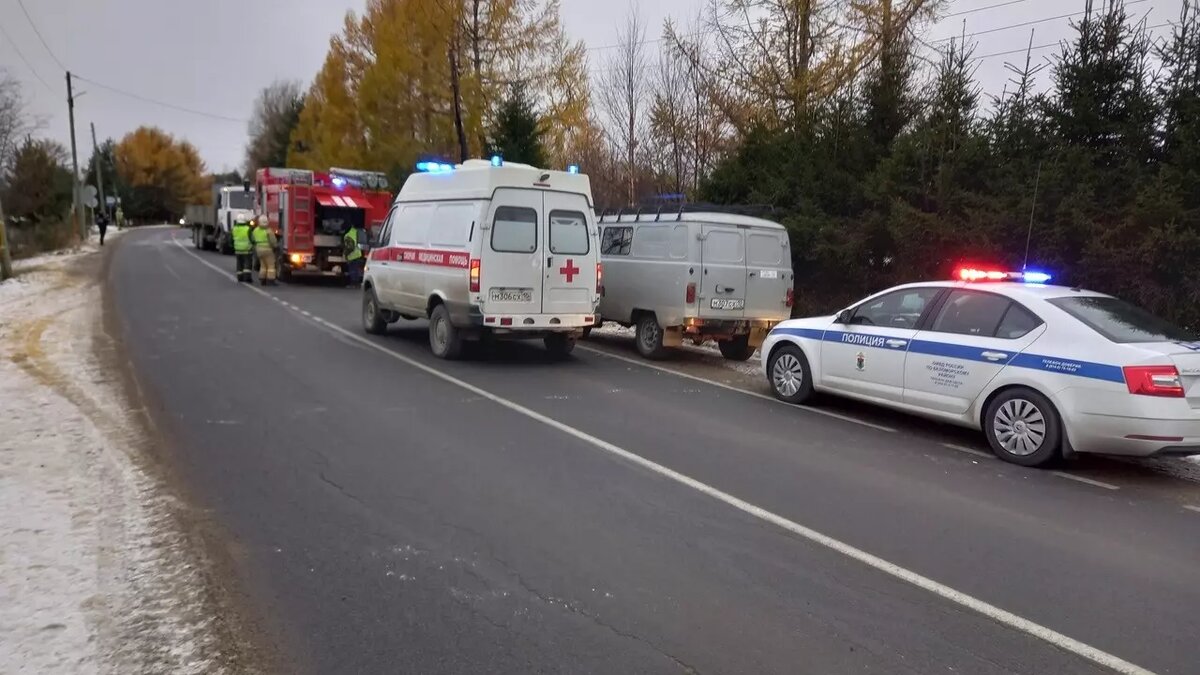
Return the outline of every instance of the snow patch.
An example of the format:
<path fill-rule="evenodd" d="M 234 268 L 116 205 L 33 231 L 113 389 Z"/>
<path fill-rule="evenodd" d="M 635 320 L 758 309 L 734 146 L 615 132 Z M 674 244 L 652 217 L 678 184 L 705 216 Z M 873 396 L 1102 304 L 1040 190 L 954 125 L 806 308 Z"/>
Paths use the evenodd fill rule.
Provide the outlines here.
<path fill-rule="evenodd" d="M 0 397 L 5 409 L 0 424 L 0 672 L 107 673 L 158 672 L 191 673 L 225 672 L 224 655 L 211 619 L 205 583 L 188 542 L 174 523 L 175 501 L 157 480 L 139 467 L 141 428 L 132 418 L 113 376 L 98 361 L 96 349 L 111 348 L 100 330 L 100 290 L 94 279 L 69 273 L 98 248 L 89 244 L 76 251 L 19 261 L 19 276 L 0 285 Z"/>

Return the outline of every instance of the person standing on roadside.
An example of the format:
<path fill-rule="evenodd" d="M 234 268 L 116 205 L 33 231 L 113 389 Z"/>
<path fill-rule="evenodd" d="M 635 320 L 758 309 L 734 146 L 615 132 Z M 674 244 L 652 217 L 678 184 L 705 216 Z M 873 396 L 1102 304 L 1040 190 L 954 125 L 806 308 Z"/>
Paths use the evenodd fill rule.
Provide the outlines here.
<path fill-rule="evenodd" d="M 101 210 L 97 212 L 95 220 L 99 233 L 99 241 L 100 247 L 104 245 L 105 238 L 108 227 L 108 217 L 104 210 Z"/>
<path fill-rule="evenodd" d="M 347 283 L 357 285 L 361 283 L 365 264 L 363 250 L 366 238 L 365 231 L 360 227 L 353 227 L 343 236 L 344 255 L 347 267 L 346 276 Z"/>
<path fill-rule="evenodd" d="M 253 228 L 251 234 L 259 264 L 259 279 L 260 285 L 276 285 L 277 269 L 277 263 L 275 250 L 277 246 L 277 237 L 270 228 L 268 219 L 266 215 L 261 215 L 257 221 L 257 226 Z"/>
<path fill-rule="evenodd" d="M 243 216 L 238 216 L 232 227 L 231 234 L 236 261 L 236 281 L 249 283 L 253 281 L 252 276 L 252 252 L 251 227 L 249 221 Z"/>

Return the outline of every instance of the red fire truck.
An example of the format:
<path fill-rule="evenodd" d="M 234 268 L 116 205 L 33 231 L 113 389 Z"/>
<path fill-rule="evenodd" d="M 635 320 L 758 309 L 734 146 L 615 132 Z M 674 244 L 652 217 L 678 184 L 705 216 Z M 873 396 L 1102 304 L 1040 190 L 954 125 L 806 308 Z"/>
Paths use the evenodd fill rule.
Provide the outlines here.
<path fill-rule="evenodd" d="M 352 228 L 363 227 L 371 237 L 379 230 L 389 210 L 394 196 L 388 190 L 386 175 L 378 172 L 333 168 L 326 172 L 281 168 L 258 169 L 256 176 L 256 212 L 267 215 L 272 229 L 277 234 L 280 244 L 279 272 L 281 279 L 288 280 L 294 273 L 330 276 L 344 276 L 346 269 L 342 237 Z"/>

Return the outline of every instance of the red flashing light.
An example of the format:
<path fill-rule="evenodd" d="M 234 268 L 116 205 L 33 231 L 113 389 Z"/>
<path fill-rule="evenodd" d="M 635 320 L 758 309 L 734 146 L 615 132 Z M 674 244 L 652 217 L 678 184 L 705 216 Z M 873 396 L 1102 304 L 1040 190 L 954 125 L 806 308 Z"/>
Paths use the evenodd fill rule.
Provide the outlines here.
<path fill-rule="evenodd" d="M 1178 371 L 1175 366 L 1125 366 L 1123 370 L 1128 390 L 1131 394 L 1162 397 L 1179 398 L 1185 398 L 1185 393 Z"/>
<path fill-rule="evenodd" d="M 686 290 L 685 299 L 686 304 L 691 304 L 695 303 L 696 299 L 696 282 L 691 282 L 687 284 Z"/>
<path fill-rule="evenodd" d="M 960 268 L 957 272 L 958 278 L 963 281 L 1001 281 L 1010 278 L 1010 273 L 998 270 L 986 270 L 971 268 Z"/>
<path fill-rule="evenodd" d="M 481 260 L 473 257 L 469 262 L 469 291 L 473 293 L 480 292 L 481 266 Z"/>

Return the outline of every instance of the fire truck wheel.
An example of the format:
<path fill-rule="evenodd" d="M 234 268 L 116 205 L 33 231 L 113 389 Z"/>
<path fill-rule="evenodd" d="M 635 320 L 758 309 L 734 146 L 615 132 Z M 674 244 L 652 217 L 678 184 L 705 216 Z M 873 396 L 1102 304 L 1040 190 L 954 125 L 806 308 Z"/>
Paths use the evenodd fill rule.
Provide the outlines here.
<path fill-rule="evenodd" d="M 364 289 L 362 308 L 362 318 L 364 329 L 367 333 L 371 334 L 380 335 L 386 333 L 386 323 L 373 288 Z"/>
<path fill-rule="evenodd" d="M 431 313 L 429 328 L 429 336 L 431 348 L 435 356 L 449 360 L 457 359 L 460 355 L 462 350 L 462 337 L 457 328 L 452 325 L 449 313 L 444 304 L 438 304 Z"/>

